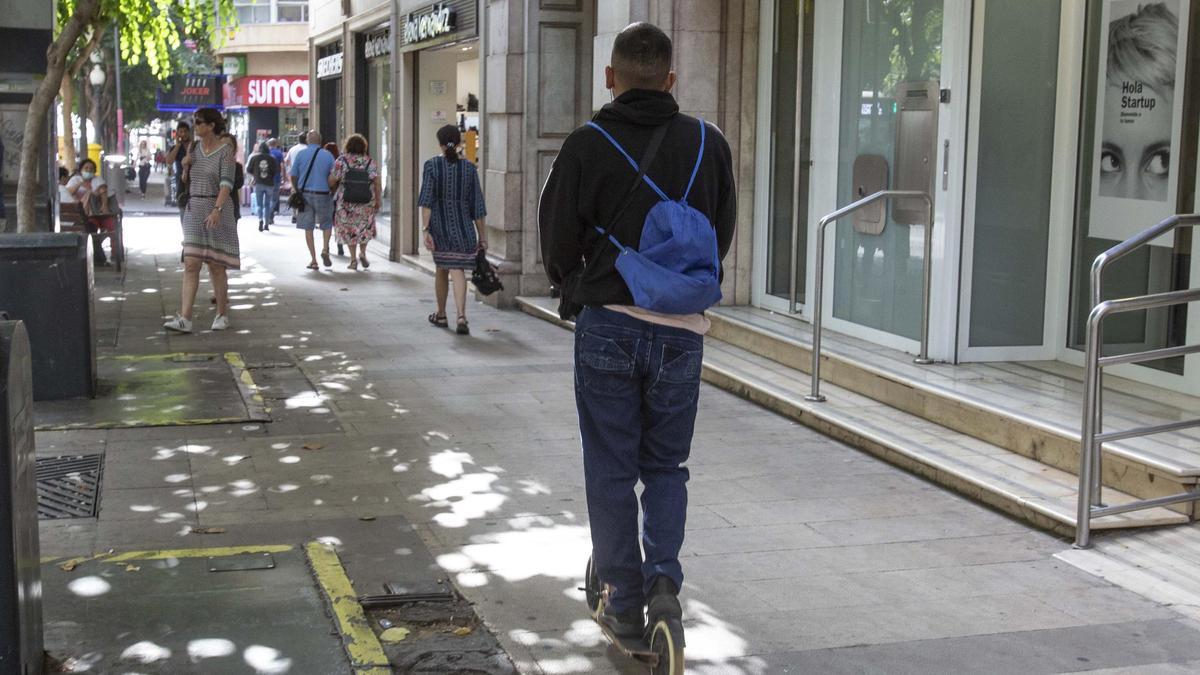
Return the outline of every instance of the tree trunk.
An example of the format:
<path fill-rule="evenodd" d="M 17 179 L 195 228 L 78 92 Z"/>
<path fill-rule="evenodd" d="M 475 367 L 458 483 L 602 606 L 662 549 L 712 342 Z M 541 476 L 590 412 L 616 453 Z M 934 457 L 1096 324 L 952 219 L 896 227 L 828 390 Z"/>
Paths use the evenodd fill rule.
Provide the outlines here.
<path fill-rule="evenodd" d="M 36 230 L 36 207 L 39 200 L 38 170 L 40 153 L 43 147 L 48 115 L 60 86 L 67 64 L 67 57 L 87 26 L 95 23 L 99 17 L 100 0 L 78 0 L 73 13 L 47 51 L 47 72 L 40 82 L 29 105 L 22 141 L 17 197 L 17 232 L 26 233 Z"/>
<path fill-rule="evenodd" d="M 62 117 L 64 140 L 62 146 L 64 166 L 69 171 L 74 171 L 76 167 L 77 157 L 74 141 L 74 130 L 72 112 L 74 104 L 74 81 L 65 76 L 60 84 L 60 96 L 62 104 Z"/>

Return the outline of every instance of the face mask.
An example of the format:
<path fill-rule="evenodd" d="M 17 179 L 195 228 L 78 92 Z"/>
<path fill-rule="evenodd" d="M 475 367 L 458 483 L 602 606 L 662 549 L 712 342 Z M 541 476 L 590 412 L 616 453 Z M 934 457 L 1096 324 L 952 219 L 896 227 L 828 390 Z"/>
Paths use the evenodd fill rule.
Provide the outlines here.
<path fill-rule="evenodd" d="M 87 171 L 82 171 L 80 174 L 84 180 L 91 180 L 95 175 L 93 172 Z"/>

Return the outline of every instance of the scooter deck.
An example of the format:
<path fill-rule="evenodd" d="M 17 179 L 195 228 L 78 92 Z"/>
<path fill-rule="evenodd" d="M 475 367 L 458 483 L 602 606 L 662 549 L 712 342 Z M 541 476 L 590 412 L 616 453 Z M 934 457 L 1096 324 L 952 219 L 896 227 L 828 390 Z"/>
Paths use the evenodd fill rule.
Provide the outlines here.
<path fill-rule="evenodd" d="M 657 665 L 659 658 L 643 638 L 634 638 L 622 637 L 615 634 L 603 623 L 597 620 L 596 622 L 600 627 L 602 633 L 609 642 L 625 655 L 643 662 L 652 667 Z"/>

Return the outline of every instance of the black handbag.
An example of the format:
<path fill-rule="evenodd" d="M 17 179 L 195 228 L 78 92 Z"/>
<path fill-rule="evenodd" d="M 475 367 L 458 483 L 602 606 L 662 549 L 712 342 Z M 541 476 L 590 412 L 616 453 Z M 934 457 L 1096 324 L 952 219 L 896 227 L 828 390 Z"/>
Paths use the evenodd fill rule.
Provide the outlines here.
<path fill-rule="evenodd" d="M 504 288 L 499 278 L 497 267 L 489 262 L 484 249 L 480 248 L 476 254 L 475 267 L 472 273 L 471 280 L 480 294 L 487 296 Z"/>
<path fill-rule="evenodd" d="M 652 136 L 639 164 L 639 171 L 619 208 L 611 219 L 607 230 L 610 231 L 627 209 L 642 182 L 649 165 L 654 159 L 671 123 L 667 122 L 657 128 Z M 558 312 L 561 319 L 565 321 L 573 320 L 583 309 L 583 305 L 574 301 L 574 296 L 586 267 L 586 260 L 582 260 L 580 264 L 565 275 L 559 288 L 559 303 Z M 591 255 L 586 259 L 594 259 L 608 239 L 603 236 L 598 236 Z"/>
<path fill-rule="evenodd" d="M 190 197 L 190 169 L 186 171 L 187 180 L 182 175 L 178 177 L 178 191 L 176 197 L 176 203 L 180 210 L 186 210 Z M 198 143 L 194 143 L 188 147 L 188 154 L 195 153 Z"/>
<path fill-rule="evenodd" d="M 288 199 L 289 207 L 295 212 L 299 213 L 305 211 L 305 203 L 302 186 L 306 185 L 316 159 L 321 149 L 317 147 L 309 163 L 307 170 L 303 179 L 299 185 L 294 185 L 292 193 Z"/>

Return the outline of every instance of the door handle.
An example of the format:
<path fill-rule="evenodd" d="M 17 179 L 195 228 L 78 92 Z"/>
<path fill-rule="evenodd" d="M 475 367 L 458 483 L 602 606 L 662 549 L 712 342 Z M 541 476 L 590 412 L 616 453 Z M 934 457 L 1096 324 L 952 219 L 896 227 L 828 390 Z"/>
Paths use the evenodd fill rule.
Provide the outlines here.
<path fill-rule="evenodd" d="M 949 186 L 948 165 L 950 153 L 950 140 L 945 138 L 943 145 L 943 160 L 942 183 L 942 190 L 947 191 Z"/>

